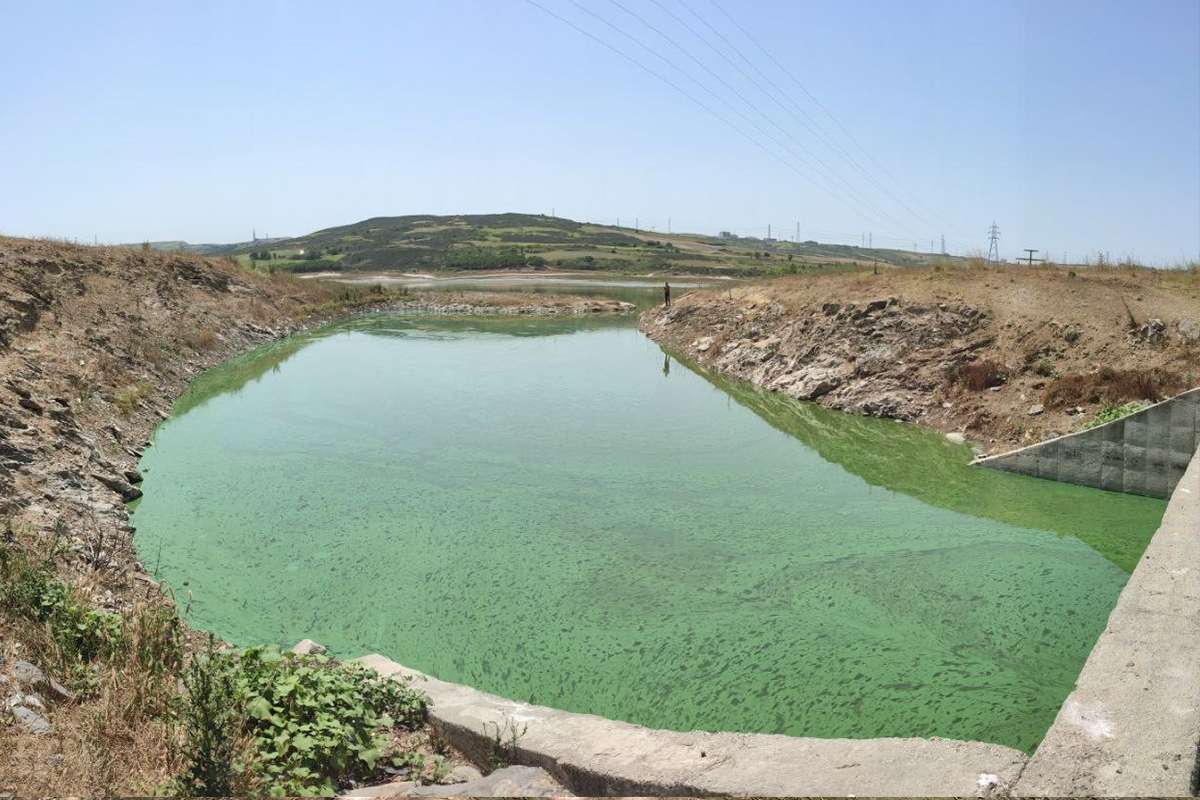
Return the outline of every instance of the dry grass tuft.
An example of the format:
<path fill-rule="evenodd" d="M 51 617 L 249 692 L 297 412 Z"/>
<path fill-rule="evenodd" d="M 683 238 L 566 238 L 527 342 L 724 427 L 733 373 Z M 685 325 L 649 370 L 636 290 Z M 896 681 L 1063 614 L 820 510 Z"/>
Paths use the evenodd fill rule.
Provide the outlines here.
<path fill-rule="evenodd" d="M 153 394 L 154 387 L 146 382 L 140 382 L 121 389 L 115 394 L 113 402 L 123 416 L 127 417 L 147 398 Z"/>
<path fill-rule="evenodd" d="M 958 365 L 952 369 L 949 379 L 952 383 L 959 384 L 972 391 L 982 391 L 989 388 L 1002 385 L 1007 381 L 1008 371 L 1004 365 L 990 360 L 981 360 Z"/>
<path fill-rule="evenodd" d="M 184 337 L 185 343 L 192 349 L 198 352 L 204 352 L 212 349 L 217 344 L 217 337 L 210 329 L 197 329 L 188 334 Z"/>

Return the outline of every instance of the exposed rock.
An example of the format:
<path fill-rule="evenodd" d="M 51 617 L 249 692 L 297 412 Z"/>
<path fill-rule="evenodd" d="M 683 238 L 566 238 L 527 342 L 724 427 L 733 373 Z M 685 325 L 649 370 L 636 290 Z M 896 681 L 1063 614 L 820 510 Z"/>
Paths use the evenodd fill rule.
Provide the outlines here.
<path fill-rule="evenodd" d="M 713 341 L 713 337 L 703 337 L 695 342 L 695 347 L 698 352 L 707 352 L 712 347 Z"/>
<path fill-rule="evenodd" d="M 447 784 L 455 784 L 478 780 L 483 777 L 482 772 L 473 766 L 466 764 L 456 766 L 438 783 Z"/>
<path fill-rule="evenodd" d="M 966 444 L 966 438 L 964 434 L 959 432 L 951 432 L 946 434 L 946 439 L 955 444 Z"/>
<path fill-rule="evenodd" d="M 386 800 L 390 798 L 407 796 L 410 790 L 416 786 L 415 781 L 398 781 L 389 783 L 359 787 L 339 795 L 340 798 L 356 798 Z"/>
<path fill-rule="evenodd" d="M 18 660 L 13 663 L 12 674 L 18 685 L 28 688 L 40 686 L 46 682 L 46 676 L 42 670 L 30 662 L 23 660 Z"/>
<path fill-rule="evenodd" d="M 292 652 L 298 655 L 317 655 L 326 653 L 327 649 L 326 647 L 310 639 L 303 639 L 292 648 Z"/>
<path fill-rule="evenodd" d="M 142 491 L 129 483 L 123 478 L 103 473 L 93 473 L 93 477 L 102 484 L 117 493 L 127 502 L 134 500 L 142 496 Z"/>
<path fill-rule="evenodd" d="M 1042 414 L 1044 411 L 1044 406 L 1041 404 L 1034 404 L 1029 407 L 1028 412 L 1029 416 L 1036 416 Z"/>
<path fill-rule="evenodd" d="M 1147 342 L 1156 343 L 1162 341 L 1165 335 L 1166 329 L 1166 324 L 1160 319 L 1153 318 L 1148 320 L 1138 328 L 1135 334 L 1137 338 Z"/>
<path fill-rule="evenodd" d="M 23 694 L 19 692 L 8 697 L 5 703 L 5 707 L 11 709 L 20 706 L 33 710 L 41 712 L 45 709 L 45 704 L 40 695 L 33 693 Z"/>
<path fill-rule="evenodd" d="M 75 697 L 74 693 L 51 677 L 47 682 L 46 687 L 56 700 L 63 702 L 72 701 Z"/>
<path fill-rule="evenodd" d="M 37 415 L 43 414 L 44 409 L 38 402 L 29 397 L 21 397 L 18 401 L 19 405 Z"/>
<path fill-rule="evenodd" d="M 143 482 L 143 477 L 139 470 L 134 469 L 124 471 L 125 479 L 131 484 L 137 484 Z"/>
<path fill-rule="evenodd" d="M 803 400 L 814 400 L 823 396 L 837 388 L 842 383 L 842 378 L 837 370 L 825 368 L 813 368 L 795 374 L 786 386 L 781 386 L 790 396 Z"/>
<path fill-rule="evenodd" d="M 30 733 L 40 735 L 49 734 L 52 730 L 52 725 L 44 715 L 23 705 L 17 705 L 9 710 L 17 725 Z"/>
<path fill-rule="evenodd" d="M 1200 342 L 1200 319 L 1185 319 L 1178 322 L 1178 332 L 1180 337 L 1186 341 L 1191 342 Z"/>
<path fill-rule="evenodd" d="M 425 786 L 410 790 L 407 796 L 446 797 L 530 797 L 573 796 L 543 769 L 529 766 L 509 766 L 495 771 L 479 779 L 449 786 Z"/>

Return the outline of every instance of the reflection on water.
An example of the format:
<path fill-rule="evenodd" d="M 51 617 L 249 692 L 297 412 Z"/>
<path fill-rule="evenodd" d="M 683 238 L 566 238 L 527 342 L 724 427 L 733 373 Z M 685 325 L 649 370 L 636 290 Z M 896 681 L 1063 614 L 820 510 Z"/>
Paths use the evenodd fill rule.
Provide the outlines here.
<path fill-rule="evenodd" d="M 316 638 L 346 656 L 374 650 L 436 675 L 506 696 L 657 726 L 854 737 L 931 735 L 993 741 L 1032 750 L 1067 693 L 1165 504 L 968 468 L 968 451 L 914 426 L 837 414 L 682 369 L 634 329 L 589 318 L 428 320 L 378 315 L 285 342 L 205 374 L 158 432 L 143 461 L 146 494 L 135 513 L 138 548 L 153 569 L 192 594 L 190 620 L 238 643 Z"/>
<path fill-rule="evenodd" d="M 848 415 L 720 377 L 696 366 L 701 375 L 777 429 L 797 438 L 830 462 L 838 465 L 871 484 L 904 493 L 926 503 L 962 513 L 1079 538 L 1129 573 L 1133 570 L 1154 531 L 1093 523 L 1094 518 L 1123 520 L 1131 510 L 1142 508 L 1149 516 L 1162 515 L 1162 502 L 1115 493 L 1085 490 L 1077 486 L 969 467 L 972 452 L 969 446 L 955 444 L 913 425 Z M 1078 504 L 1087 504 L 1090 513 L 1079 514 Z"/>

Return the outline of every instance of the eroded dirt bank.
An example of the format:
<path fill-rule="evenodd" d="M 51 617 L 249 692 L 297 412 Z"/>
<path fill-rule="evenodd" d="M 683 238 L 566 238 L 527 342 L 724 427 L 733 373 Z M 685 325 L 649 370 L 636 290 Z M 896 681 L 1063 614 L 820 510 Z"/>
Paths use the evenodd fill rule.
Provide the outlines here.
<path fill-rule="evenodd" d="M 835 409 L 914 422 L 946 432 L 960 432 L 989 452 L 1078 429 L 1106 408 L 1130 401 L 1154 400 L 1197 385 L 1200 378 L 1200 274 L 1139 269 L 1078 271 L 1004 266 L 997 268 L 908 269 L 789 278 L 721 290 L 697 291 L 682 297 L 668 310 L 660 306 L 642 313 L 640 328 L 655 341 L 728 375 Z"/>

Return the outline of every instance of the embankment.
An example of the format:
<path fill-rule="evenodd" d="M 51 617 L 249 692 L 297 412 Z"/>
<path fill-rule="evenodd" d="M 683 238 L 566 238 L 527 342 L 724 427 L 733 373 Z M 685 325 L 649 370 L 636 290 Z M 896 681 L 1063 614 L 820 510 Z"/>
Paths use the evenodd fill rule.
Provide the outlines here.
<path fill-rule="evenodd" d="M 357 660 L 385 675 L 411 680 L 431 697 L 431 720 L 458 749 L 478 761 L 488 760 L 498 739 L 506 745 L 508 760 L 543 768 L 575 793 L 587 796 L 633 795 L 890 796 L 990 796 L 1011 786 L 1027 760 L 1023 753 L 1000 745 L 932 738 L 827 739 L 761 734 L 662 731 L 585 714 L 573 713 L 496 697 L 466 686 L 444 682 L 406 668 L 380 655 L 370 655 Z"/>
<path fill-rule="evenodd" d="M 1145 270 L 1076 272 L 1007 266 L 994 269 L 910 269 L 786 278 L 723 290 L 702 290 L 683 296 L 669 309 L 658 307 L 642 313 L 640 329 L 661 344 L 723 374 L 836 409 L 915 422 L 946 432 L 960 432 L 988 450 L 1005 449 L 1067 433 L 1110 405 L 1130 400 L 1157 400 L 1198 384 L 1200 369 L 1200 273 Z"/>

